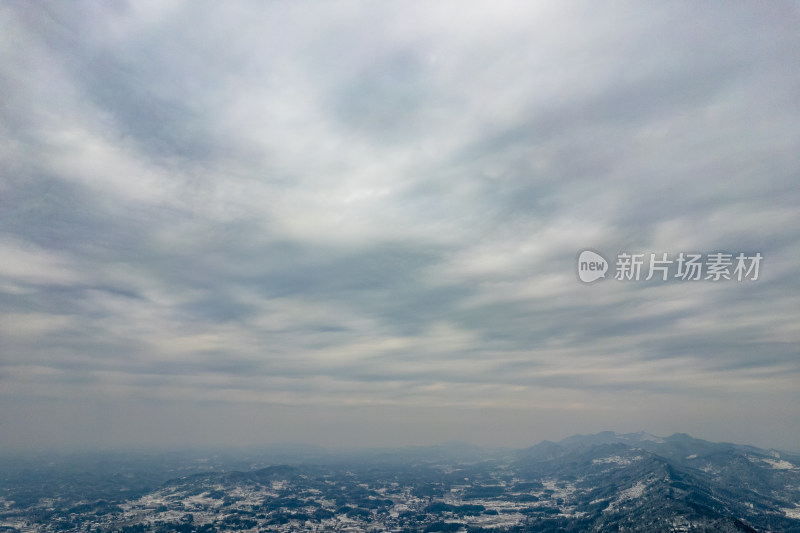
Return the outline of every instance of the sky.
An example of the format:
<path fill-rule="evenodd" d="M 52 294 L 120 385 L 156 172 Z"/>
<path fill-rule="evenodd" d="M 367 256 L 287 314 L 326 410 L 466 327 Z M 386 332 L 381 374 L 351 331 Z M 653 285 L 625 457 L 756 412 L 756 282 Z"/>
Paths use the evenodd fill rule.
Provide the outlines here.
<path fill-rule="evenodd" d="M 335 447 L 421 445 L 456 440 L 482 445 L 523 447 L 577 433 L 645 431 L 800 450 L 800 129 L 800 8 L 797 3 L 583 2 L 159 2 L 2 2 L 0 14 L 0 448 L 5 451 L 233 446 L 291 442 Z M 579 253 L 591 249 L 608 262 L 605 277 L 587 284 L 579 279 Z M 700 255 L 701 279 L 683 279 L 677 268 L 680 253 Z M 625 278 L 620 254 L 643 254 L 642 276 Z M 709 278 L 715 253 L 730 254 L 729 280 Z M 734 268 L 739 254 L 760 268 L 738 279 Z M 646 280 L 652 253 L 669 269 Z"/>

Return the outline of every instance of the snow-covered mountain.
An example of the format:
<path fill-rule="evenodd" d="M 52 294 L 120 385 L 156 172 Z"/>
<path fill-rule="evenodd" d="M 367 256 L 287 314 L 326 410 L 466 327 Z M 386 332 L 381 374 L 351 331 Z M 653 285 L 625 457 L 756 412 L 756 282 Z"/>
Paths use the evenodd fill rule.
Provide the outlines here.
<path fill-rule="evenodd" d="M 483 450 L 456 442 L 434 447 L 337 453 L 300 449 L 294 457 L 283 449 L 245 457 L 226 456 L 131 459 L 120 456 L 88 459 L 78 465 L 73 457 L 47 463 L 33 461 L 26 466 L 8 461 L 1 463 L 0 531 L 148 532 L 285 531 L 648 531 L 800 531 L 800 456 L 729 443 L 712 443 L 680 433 L 663 438 L 643 433 L 620 434 L 604 432 L 591 435 L 577 435 L 558 442 L 546 441 L 523 450 Z"/>

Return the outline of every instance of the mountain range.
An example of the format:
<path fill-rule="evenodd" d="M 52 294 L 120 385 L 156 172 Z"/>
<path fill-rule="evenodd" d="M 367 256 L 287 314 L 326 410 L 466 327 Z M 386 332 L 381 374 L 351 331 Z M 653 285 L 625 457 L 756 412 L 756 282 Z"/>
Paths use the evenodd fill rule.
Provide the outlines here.
<path fill-rule="evenodd" d="M 545 441 L 525 449 L 485 449 L 456 442 L 430 447 L 332 452 L 317 448 L 274 448 L 227 454 L 115 455 L 7 458 L 0 461 L 0 531 L 63 531 L 136 533 L 147 531 L 213 532 L 218 531 L 597 531 L 717 531 L 721 532 L 800 531 L 800 455 L 728 443 L 714 443 L 679 433 L 663 438 L 643 433 L 602 433 L 573 436 L 557 442 Z"/>

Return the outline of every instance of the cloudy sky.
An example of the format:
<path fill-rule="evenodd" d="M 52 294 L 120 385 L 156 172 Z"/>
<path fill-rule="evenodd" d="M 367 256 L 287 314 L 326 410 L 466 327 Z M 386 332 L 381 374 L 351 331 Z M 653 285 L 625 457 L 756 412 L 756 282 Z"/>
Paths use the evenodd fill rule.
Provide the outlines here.
<path fill-rule="evenodd" d="M 384 2 L 3 2 L 0 11 L 0 447 L 6 450 L 175 446 L 305 442 L 331 446 L 425 444 L 457 439 L 479 444 L 517 446 L 602 430 L 690 433 L 698 437 L 794 449 L 800 441 L 800 128 L 800 8 L 793 2 L 714 4 L 710 3 Z M 667 280 L 615 280 L 615 262 L 620 252 L 651 254 L 762 254 L 758 279 L 682 280 L 670 269 Z M 587 285 L 577 278 L 577 253 L 589 247 L 610 261 L 607 277 Z"/>

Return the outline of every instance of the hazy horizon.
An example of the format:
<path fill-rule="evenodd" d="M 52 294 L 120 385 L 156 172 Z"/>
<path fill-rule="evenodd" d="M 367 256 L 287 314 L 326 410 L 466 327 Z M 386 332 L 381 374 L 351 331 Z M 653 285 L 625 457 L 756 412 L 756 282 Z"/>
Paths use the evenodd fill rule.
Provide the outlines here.
<path fill-rule="evenodd" d="M 2 451 L 181 448 L 299 442 L 329 447 L 426 445 L 457 440 L 484 446 L 518 447 L 606 430 L 674 434 L 795 451 L 800 440 L 800 134 L 800 5 L 788 1 L 765 4 L 499 2 L 495 3 L 47 2 L 0 3 L 0 434 Z M 589 249 L 607 262 L 606 280 L 579 280 L 579 254 Z M 621 279 L 623 254 L 643 254 L 642 279 Z M 680 277 L 684 256 L 700 254 L 704 274 L 696 280 Z M 727 279 L 712 276 L 714 254 L 728 254 Z M 760 269 L 737 272 L 739 255 Z M 666 258 L 666 271 L 644 270 Z"/>
<path fill-rule="evenodd" d="M 562 438 L 544 439 L 518 446 L 482 444 L 460 440 L 441 441 L 424 444 L 407 444 L 359 445 L 355 444 L 323 445 L 305 442 L 279 441 L 267 443 L 245 444 L 210 444 L 206 443 L 173 445 L 158 444 L 105 447 L 107 448 L 85 446 L 62 449 L 33 449 L 0 451 L 0 460 L 22 459 L 27 460 L 50 457 L 56 459 L 80 458 L 90 460 L 94 458 L 101 459 L 111 457 L 146 458 L 152 456 L 163 458 L 196 457 L 213 456 L 238 461 L 256 459 L 273 464 L 298 461 L 302 463 L 319 459 L 360 458 L 374 461 L 378 455 L 393 454 L 398 458 L 417 453 L 427 454 L 431 453 L 471 451 L 489 453 L 519 452 L 546 443 L 558 444 L 580 438 L 589 438 L 606 433 L 613 433 L 618 437 L 629 437 L 639 435 L 666 440 L 672 437 L 685 435 L 697 441 L 760 448 L 766 451 L 775 451 L 791 454 L 800 454 L 800 447 L 784 448 L 764 447 L 748 442 L 711 441 L 681 432 L 664 435 L 655 435 L 641 431 L 627 433 L 606 430 L 590 434 L 573 434 Z"/>

